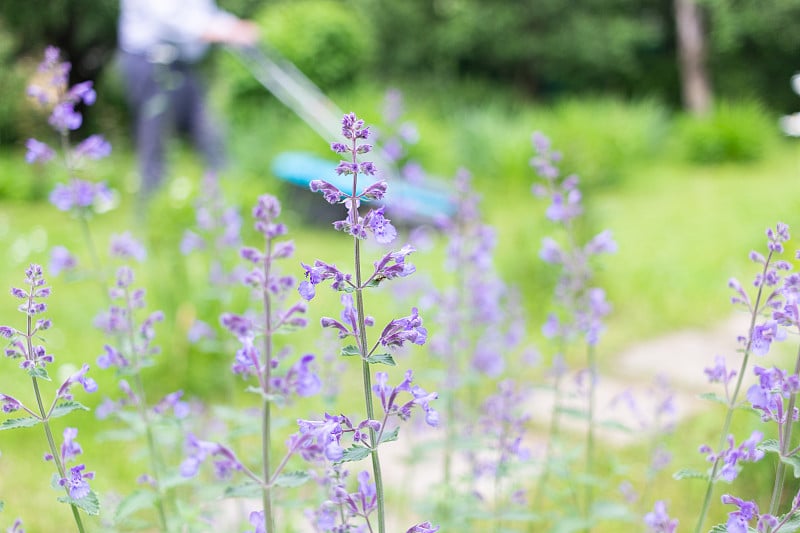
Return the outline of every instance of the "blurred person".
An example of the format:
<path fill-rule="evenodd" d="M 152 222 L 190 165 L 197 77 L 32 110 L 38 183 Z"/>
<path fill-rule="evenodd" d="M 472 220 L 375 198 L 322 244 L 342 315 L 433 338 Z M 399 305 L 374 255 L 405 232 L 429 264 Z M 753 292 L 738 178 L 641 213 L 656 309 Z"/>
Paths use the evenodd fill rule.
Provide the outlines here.
<path fill-rule="evenodd" d="M 212 44 L 219 43 L 237 46 L 249 46 L 258 42 L 259 28 L 251 21 L 241 19 L 217 7 L 213 0 L 121 0 L 118 34 L 121 70 L 129 104 L 133 113 L 135 139 L 140 177 L 140 198 L 147 199 L 162 182 L 165 168 L 165 147 L 171 134 L 177 131 L 186 134 L 203 157 L 208 171 L 219 171 L 224 163 L 224 148 L 220 131 L 213 122 L 205 103 L 205 92 L 198 66 Z"/>

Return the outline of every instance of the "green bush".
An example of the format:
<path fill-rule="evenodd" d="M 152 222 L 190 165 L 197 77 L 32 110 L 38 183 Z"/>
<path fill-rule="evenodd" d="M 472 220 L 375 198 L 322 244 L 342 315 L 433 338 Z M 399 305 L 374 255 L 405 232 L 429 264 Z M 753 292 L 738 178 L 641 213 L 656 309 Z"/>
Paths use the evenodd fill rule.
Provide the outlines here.
<path fill-rule="evenodd" d="M 253 17 L 261 28 L 263 41 L 284 56 L 324 91 L 350 83 L 359 77 L 370 64 L 374 47 L 372 38 L 367 29 L 368 25 L 359 20 L 359 14 L 348 7 L 346 3 L 334 0 L 298 0 L 300 1 L 271 3 Z M 264 89 L 248 72 L 229 58 L 223 58 L 221 67 L 223 76 L 229 79 L 231 98 L 258 97 L 264 94 Z"/>
<path fill-rule="evenodd" d="M 761 104 L 754 101 L 744 101 L 737 103 L 724 102 L 715 106 L 711 114 L 705 117 L 683 116 L 678 119 L 676 141 L 683 156 L 693 163 L 710 164 L 728 162 L 752 162 L 762 158 L 766 150 L 778 140 L 779 136 L 776 120 L 770 117 Z"/>

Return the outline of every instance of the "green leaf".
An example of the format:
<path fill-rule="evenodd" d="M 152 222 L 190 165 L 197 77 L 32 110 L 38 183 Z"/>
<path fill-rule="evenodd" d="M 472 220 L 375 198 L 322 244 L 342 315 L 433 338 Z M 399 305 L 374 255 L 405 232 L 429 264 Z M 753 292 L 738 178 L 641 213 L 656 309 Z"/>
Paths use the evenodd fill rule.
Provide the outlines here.
<path fill-rule="evenodd" d="M 4 502 L 2 501 L 0 501 L 0 511 L 3 511 L 4 507 Z"/>
<path fill-rule="evenodd" d="M 780 528 L 780 533 L 794 533 L 800 529 L 800 512 L 795 512 Z M 783 521 L 786 517 L 786 515 L 777 518 L 779 521 Z"/>
<path fill-rule="evenodd" d="M 0 426 L 0 430 L 14 429 L 19 428 L 28 427 L 32 427 L 42 422 L 40 419 L 35 417 L 23 417 L 25 418 L 6 419 Z"/>
<path fill-rule="evenodd" d="M 38 366 L 28 370 L 27 372 L 30 377 L 41 379 L 48 381 L 52 381 L 51 380 L 45 368 Z"/>
<path fill-rule="evenodd" d="M 780 445 L 778 440 L 774 439 L 768 439 L 761 442 L 757 447 L 759 449 L 766 452 L 775 453 L 780 454 Z"/>
<path fill-rule="evenodd" d="M 283 473 L 276 478 L 273 483 L 275 486 L 286 487 L 295 487 L 300 486 L 307 482 L 310 478 L 309 474 L 304 471 L 295 471 L 293 472 L 289 472 Z"/>
<path fill-rule="evenodd" d="M 143 509 L 149 509 L 153 507 L 158 498 L 157 494 L 153 491 L 145 490 L 136 490 L 121 501 L 117 507 L 114 517 L 115 522 L 119 523 L 123 521 L 128 517 Z"/>
<path fill-rule="evenodd" d="M 677 480 L 688 479 L 708 479 L 708 474 L 706 473 L 691 469 L 681 469 L 673 474 L 673 479 Z"/>
<path fill-rule="evenodd" d="M 582 409 L 573 408 L 565 407 L 559 407 L 556 411 L 560 413 L 573 418 L 577 418 L 583 420 L 588 420 L 588 414 L 586 410 Z"/>
<path fill-rule="evenodd" d="M 360 356 L 361 354 L 357 346 L 353 345 L 346 345 L 341 350 L 340 355 L 345 357 L 352 356 Z"/>
<path fill-rule="evenodd" d="M 727 528 L 726 524 L 718 524 L 710 529 L 708 533 L 727 533 Z"/>
<path fill-rule="evenodd" d="M 386 432 L 381 436 L 380 443 L 395 441 L 398 439 L 399 427 L 395 427 L 392 431 Z"/>
<path fill-rule="evenodd" d="M 90 409 L 82 404 L 76 401 L 65 401 L 56 405 L 50 414 L 49 418 L 56 418 L 61 417 L 71 412 L 76 410 L 80 410 L 89 411 Z"/>
<path fill-rule="evenodd" d="M 729 404 L 728 400 L 722 397 L 715 393 L 710 392 L 704 393 L 699 395 L 700 398 L 722 404 L 727 406 Z"/>
<path fill-rule="evenodd" d="M 367 457 L 371 454 L 371 449 L 361 446 L 354 445 L 344 451 L 342 459 L 337 462 L 337 464 L 347 462 L 359 461 Z"/>
<path fill-rule="evenodd" d="M 59 497 L 57 501 L 72 505 L 81 509 L 91 516 L 95 516 L 99 514 L 100 510 L 100 504 L 97 495 L 92 490 L 88 495 L 79 499 L 75 499 L 67 497 Z"/>
<path fill-rule="evenodd" d="M 381 354 L 375 354 L 371 356 L 366 359 L 367 363 L 372 364 L 382 364 L 390 366 L 396 366 L 395 362 L 391 355 L 387 353 Z"/>
<path fill-rule="evenodd" d="M 237 498 L 241 497 L 246 498 L 260 498 L 263 494 L 263 486 L 260 484 L 252 481 L 248 481 L 238 485 L 226 487 L 224 494 L 225 497 Z"/>
<path fill-rule="evenodd" d="M 757 446 L 757 448 L 765 452 L 777 454 L 781 462 L 785 463 L 793 468 L 793 473 L 795 478 L 800 478 L 800 457 L 796 456 L 784 457 L 786 456 L 781 455 L 780 445 L 779 441 L 772 439 L 767 439 Z M 780 531 L 783 531 L 783 526 Z"/>

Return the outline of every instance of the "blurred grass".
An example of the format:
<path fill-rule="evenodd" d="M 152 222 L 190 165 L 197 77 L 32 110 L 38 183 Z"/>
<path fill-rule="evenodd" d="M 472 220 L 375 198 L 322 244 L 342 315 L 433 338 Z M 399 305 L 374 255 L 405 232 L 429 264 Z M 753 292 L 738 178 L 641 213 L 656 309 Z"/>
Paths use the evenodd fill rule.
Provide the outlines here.
<path fill-rule="evenodd" d="M 529 104 L 519 95 L 484 86 L 442 87 L 430 81 L 403 85 L 409 119 L 417 123 L 422 141 L 411 152 L 434 174 L 448 180 L 460 165 L 473 171 L 487 220 L 498 229 L 497 267 L 506 281 L 522 290 L 531 341 L 538 341 L 540 326 L 549 306 L 554 274 L 538 257 L 540 239 L 554 230 L 543 216 L 544 206 L 529 193 L 535 178 L 528 165 L 531 131 L 542 130 L 565 155 L 564 171 L 581 174 L 587 211 L 581 230 L 587 236 L 609 228 L 619 244 L 618 254 L 603 258 L 598 278 L 614 308 L 600 352 L 605 368 L 613 365 L 613 353 L 633 342 L 684 327 L 707 326 L 729 315 L 727 279 L 734 275 L 746 283 L 754 273 L 746 253 L 764 247 L 764 229 L 779 220 L 800 228 L 800 148 L 773 135 L 764 134 L 757 156 L 746 161 L 694 164 L 684 148 L 696 138 L 684 135 L 678 120 L 654 102 L 568 101 L 547 109 Z M 141 225 L 133 210 L 136 181 L 132 155 L 124 140 L 116 144 L 112 158 L 92 170 L 119 190 L 119 208 L 98 218 L 91 226 L 98 243 L 107 243 L 109 235 L 131 228 L 147 242 L 151 258 L 137 270 L 138 279 L 148 288 L 148 309 L 164 309 L 167 320 L 157 328 L 156 343 L 164 349 L 158 366 L 147 372 L 153 398 L 179 388 L 206 401 L 245 406 L 254 404 L 229 373 L 231 353 L 204 354 L 188 346 L 185 335 L 193 315 L 219 310 L 243 311 L 248 295 L 239 292 L 225 305 L 208 301 L 202 262 L 176 253 L 183 230 L 193 224 L 192 208 L 201 170 L 195 158 L 179 147 L 174 152 L 171 177 Z M 329 158 L 327 145 L 274 100 L 268 98 L 229 113 L 231 168 L 222 181 L 226 194 L 242 211 L 245 229 L 250 227 L 249 211 L 257 195 L 268 192 L 281 198 L 297 254 L 283 267 L 300 277 L 299 262 L 321 258 L 344 267 L 351 263 L 350 241 L 309 219 L 299 191 L 279 183 L 268 168 L 273 157 L 284 150 L 307 150 Z M 78 224 L 43 200 L 59 176 L 24 164 L 21 149 L 0 152 L 0 246 L 8 252 L 0 267 L 0 286 L 19 285 L 27 262 L 48 263 L 48 250 L 57 243 L 66 245 L 88 260 Z M 38 428 L 0 433 L 0 497 L 6 501 L 6 517 L 23 516 L 29 531 L 50 531 L 70 518 L 66 506 L 51 506 L 55 496 L 47 486 L 51 466 L 40 460 L 45 444 Z M 95 282 L 47 277 L 54 288 L 49 310 L 55 326 L 46 339 L 59 365 L 95 361 L 105 341 L 90 321 L 105 302 Z M 89 412 L 58 420 L 57 435 L 67 423 L 79 427 L 87 465 L 99 472 L 95 485 L 101 494 L 129 490 L 146 463 L 129 455 L 135 447 L 94 443 L 91 435 L 103 426 Z M 712 410 L 678 428 L 681 434 L 692 435 L 690 446 L 683 439 L 673 447 L 676 465 L 698 465 L 696 445 L 713 439 L 719 414 Z M 338 316 L 338 294 L 323 289 L 311 307 L 310 328 L 285 337 L 300 352 L 320 352 L 318 320 L 320 315 Z M 354 110 L 369 123 L 379 122 L 383 88 L 365 83 L 332 95 L 345 111 Z M 666 474 L 657 484 L 658 497 L 667 499 L 684 527 L 690 523 L 701 490 L 695 482 L 673 483 Z M 432 246 L 412 256 L 412 263 L 438 283 L 445 283 L 443 238 L 435 237 Z M 367 308 L 378 323 L 409 311 L 386 287 L 368 294 Z M 6 360 L 2 392 L 28 399 L 29 383 L 16 381 L 14 363 Z M 101 393 L 79 399 L 94 407 L 104 394 L 116 397 L 113 375 L 94 368 Z M 423 348 L 402 357 L 394 376 L 409 368 L 434 367 Z M 331 406 L 318 399 L 287 408 L 288 418 L 309 416 Z M 20 317 L 10 296 L 0 302 L 0 324 L 18 325 Z M 647 463 L 644 448 L 625 451 L 629 469 L 635 472 Z M 337 378 L 348 392 L 360 381 L 360 370 L 353 365 Z M 357 409 L 363 400 L 348 393 L 335 409 L 346 412 Z M 283 437 L 274 443 L 275 454 L 283 453 Z M 529 371 L 519 370 L 520 378 L 539 378 Z M 367 262 L 381 254 L 369 249 Z M 757 469 L 754 481 L 767 477 Z M 247 242 L 256 244 L 248 228 Z"/>

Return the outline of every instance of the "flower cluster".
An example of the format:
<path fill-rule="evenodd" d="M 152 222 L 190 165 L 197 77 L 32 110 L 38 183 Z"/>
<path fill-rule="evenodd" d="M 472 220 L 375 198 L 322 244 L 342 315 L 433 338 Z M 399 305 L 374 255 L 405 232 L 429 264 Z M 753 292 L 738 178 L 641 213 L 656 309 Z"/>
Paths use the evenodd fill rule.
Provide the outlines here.
<path fill-rule="evenodd" d="M 94 472 L 85 472 L 85 464 L 80 464 L 70 468 L 67 478 L 65 476 L 58 481 L 60 486 L 67 488 L 70 497 L 75 500 L 79 500 L 89 495 L 91 491 L 88 481 L 94 478 Z M 63 440 L 60 450 L 60 463 L 65 466 L 70 462 L 84 452 L 75 439 L 78 433 L 77 429 L 67 427 L 63 433 Z M 54 456 L 51 454 L 45 454 L 45 460 L 53 460 Z"/>
<path fill-rule="evenodd" d="M 357 118 L 355 114 L 351 113 L 344 116 L 342 123 L 342 134 L 350 144 L 336 142 L 331 145 L 332 150 L 339 154 L 350 154 L 351 160 L 341 160 L 336 169 L 338 175 L 353 176 L 353 190 L 349 193 L 344 192 L 334 185 L 324 180 L 311 180 L 310 185 L 311 192 L 321 192 L 326 200 L 332 204 L 344 203 L 347 210 L 347 218 L 333 223 L 336 230 L 346 232 L 360 239 L 366 239 L 370 232 L 379 244 L 388 244 L 396 238 L 397 232 L 389 220 L 384 217 L 384 206 L 369 210 L 365 216 L 360 216 L 358 209 L 362 201 L 381 201 L 386 193 L 386 181 L 379 181 L 359 190 L 357 182 L 359 174 L 374 176 L 377 170 L 372 162 L 358 162 L 357 156 L 372 151 L 372 146 L 363 142 L 370 137 L 370 129 L 364 125 L 364 121 Z"/>
<path fill-rule="evenodd" d="M 764 457 L 764 452 L 757 447 L 763 437 L 762 433 L 754 430 L 750 437 L 744 441 L 737 447 L 735 443 L 733 435 L 728 435 L 727 439 L 728 447 L 716 452 L 709 446 L 704 444 L 699 449 L 700 453 L 704 453 L 708 462 L 720 465 L 715 475 L 715 479 L 722 479 L 728 482 L 732 482 L 738 475 L 741 468 L 739 462 L 756 462 Z"/>
<path fill-rule="evenodd" d="M 80 128 L 84 118 L 76 108 L 80 105 L 90 106 L 96 102 L 96 93 L 90 80 L 68 87 L 68 75 L 71 68 L 70 63 L 60 61 L 60 51 L 54 47 L 48 47 L 45 51 L 43 62 L 39 66 L 35 82 L 28 86 L 28 95 L 36 100 L 42 107 L 50 110 L 49 123 L 66 142 L 69 132 Z M 112 194 L 105 184 L 88 182 L 72 176 L 75 170 L 87 159 L 102 159 L 111 154 L 111 146 L 101 135 L 93 134 L 86 138 L 64 155 L 71 179 L 68 184 L 58 184 L 51 194 L 50 202 L 61 211 L 74 211 L 85 214 L 92 208 L 102 209 L 112 201 Z M 31 138 L 26 141 L 26 162 L 31 163 L 46 163 L 55 157 L 55 150 L 44 142 Z"/>
<path fill-rule="evenodd" d="M 33 375 L 38 371 L 44 370 L 45 366 L 53 362 L 54 358 L 52 354 L 47 353 L 46 347 L 42 344 L 34 344 L 33 340 L 38 337 L 37 332 L 48 330 L 52 325 L 50 319 L 40 318 L 47 308 L 47 304 L 43 300 L 50 296 L 52 290 L 46 284 L 41 266 L 32 263 L 25 272 L 25 283 L 28 289 L 16 288 L 11 288 L 11 294 L 23 302 L 18 307 L 19 311 L 25 314 L 29 319 L 28 323 L 32 325 L 24 332 L 8 326 L 0 326 L 0 336 L 11 339 L 10 343 L 5 352 L 6 356 L 14 359 L 21 358 L 20 367 L 27 370 Z"/>
<path fill-rule="evenodd" d="M 670 518 L 666 509 L 666 503 L 660 500 L 655 503 L 654 510 L 650 512 L 644 517 L 644 521 L 648 528 L 649 533 L 675 533 L 677 529 L 678 521 L 679 520 Z"/>

